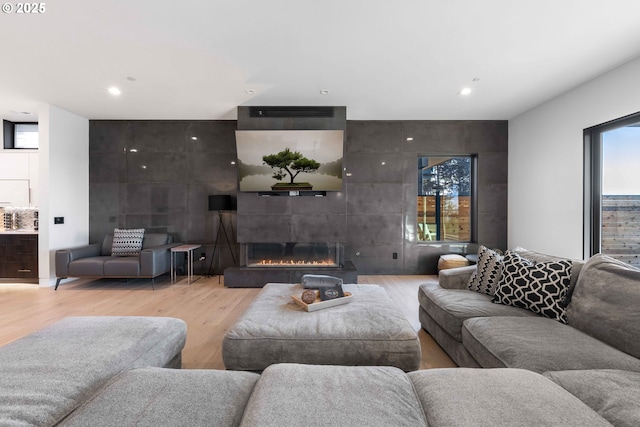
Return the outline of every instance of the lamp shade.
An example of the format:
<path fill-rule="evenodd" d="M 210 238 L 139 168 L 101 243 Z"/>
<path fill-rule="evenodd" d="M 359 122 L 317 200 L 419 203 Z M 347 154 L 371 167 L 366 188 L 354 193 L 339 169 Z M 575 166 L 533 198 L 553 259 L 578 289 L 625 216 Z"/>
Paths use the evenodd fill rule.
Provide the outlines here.
<path fill-rule="evenodd" d="M 231 210 L 232 206 L 231 199 L 231 195 L 209 195 L 208 203 L 208 207 L 209 211 L 218 211 Z"/>

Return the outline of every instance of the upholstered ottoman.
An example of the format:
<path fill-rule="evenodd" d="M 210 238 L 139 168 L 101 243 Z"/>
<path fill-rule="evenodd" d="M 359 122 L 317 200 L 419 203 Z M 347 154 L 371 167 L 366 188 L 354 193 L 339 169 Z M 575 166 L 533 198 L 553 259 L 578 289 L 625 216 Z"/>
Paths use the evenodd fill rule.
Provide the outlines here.
<path fill-rule="evenodd" d="M 121 372 L 134 368 L 151 366 L 181 368 L 181 352 L 185 344 L 187 325 L 182 319 L 163 317 L 91 316 L 87 317 L 69 317 L 14 341 L 0 348 L 0 426 L 48 426 L 55 425 L 83 402 L 94 394 L 112 378 Z"/>
<path fill-rule="evenodd" d="M 372 365 L 394 366 L 408 372 L 419 368 L 421 351 L 417 335 L 407 319 L 396 307 L 384 289 L 376 285 L 345 284 L 343 290 L 353 293 L 353 300 L 349 303 L 312 312 L 305 311 L 291 302 L 291 295 L 302 295 L 303 285 L 285 284 L 267 284 L 234 326 L 226 332 L 223 342 L 222 352 L 225 368 L 233 370 L 263 371 L 269 365 L 282 362 L 325 365 Z"/>

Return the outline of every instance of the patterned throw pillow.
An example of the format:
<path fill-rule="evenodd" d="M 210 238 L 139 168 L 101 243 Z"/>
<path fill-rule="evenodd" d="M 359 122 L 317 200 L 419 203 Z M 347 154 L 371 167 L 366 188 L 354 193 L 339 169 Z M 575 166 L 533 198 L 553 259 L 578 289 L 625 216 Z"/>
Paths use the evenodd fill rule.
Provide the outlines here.
<path fill-rule="evenodd" d="M 476 270 L 472 274 L 468 283 L 468 289 L 474 291 L 493 296 L 501 276 L 502 262 L 502 256 L 495 251 L 480 244 L 478 254 L 478 261 Z"/>
<path fill-rule="evenodd" d="M 116 229 L 114 231 L 112 247 L 112 256 L 138 256 L 141 250 L 144 236 L 145 228 L 137 229 Z"/>
<path fill-rule="evenodd" d="M 503 261 L 502 275 L 494 296 L 493 302 L 527 309 L 540 315 L 566 323 L 566 309 L 563 304 L 570 284 L 572 262 L 568 260 L 562 260 L 551 262 L 532 262 L 525 259 L 513 252 L 509 251 L 505 255 Z"/>

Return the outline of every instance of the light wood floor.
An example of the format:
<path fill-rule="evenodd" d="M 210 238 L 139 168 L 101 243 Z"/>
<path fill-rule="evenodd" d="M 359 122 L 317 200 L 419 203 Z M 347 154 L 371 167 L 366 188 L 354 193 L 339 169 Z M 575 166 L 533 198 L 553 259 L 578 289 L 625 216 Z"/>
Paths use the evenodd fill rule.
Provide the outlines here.
<path fill-rule="evenodd" d="M 63 282 L 57 291 L 32 285 L 0 285 L 0 346 L 68 316 L 132 315 L 139 316 L 165 316 L 181 318 L 188 323 L 187 341 L 182 355 L 184 369 L 224 369 L 221 353 L 221 344 L 225 332 L 254 299 L 261 289 L 225 288 L 218 277 L 202 278 L 189 285 L 184 279 L 173 285 L 166 275 L 156 280 L 155 291 L 151 289 L 150 281 L 140 279 L 128 281 L 103 281 L 80 280 Z M 421 369 L 456 366 L 424 330 L 419 329 L 417 291 L 419 284 L 435 276 L 360 276 L 358 282 L 364 284 L 378 284 L 383 286 L 417 331 L 421 342 L 422 352 Z"/>

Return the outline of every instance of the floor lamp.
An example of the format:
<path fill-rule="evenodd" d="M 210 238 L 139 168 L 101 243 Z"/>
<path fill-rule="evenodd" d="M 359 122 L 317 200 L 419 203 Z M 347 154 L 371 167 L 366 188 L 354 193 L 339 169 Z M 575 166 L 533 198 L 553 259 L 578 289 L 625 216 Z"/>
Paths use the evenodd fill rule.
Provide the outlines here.
<path fill-rule="evenodd" d="M 212 255 L 208 272 L 208 275 L 211 276 L 215 266 L 214 261 L 217 250 L 218 254 L 218 258 L 217 263 L 219 268 L 222 269 L 221 260 L 221 249 L 218 248 L 218 243 L 220 242 L 221 234 L 223 234 L 232 257 L 234 264 L 236 260 L 223 220 L 223 211 L 232 211 L 231 195 L 210 195 L 208 199 L 208 207 L 209 211 L 218 211 L 218 215 L 219 219 L 217 232 Z M 219 284 L 220 282 L 220 276 L 219 278 Z"/>

